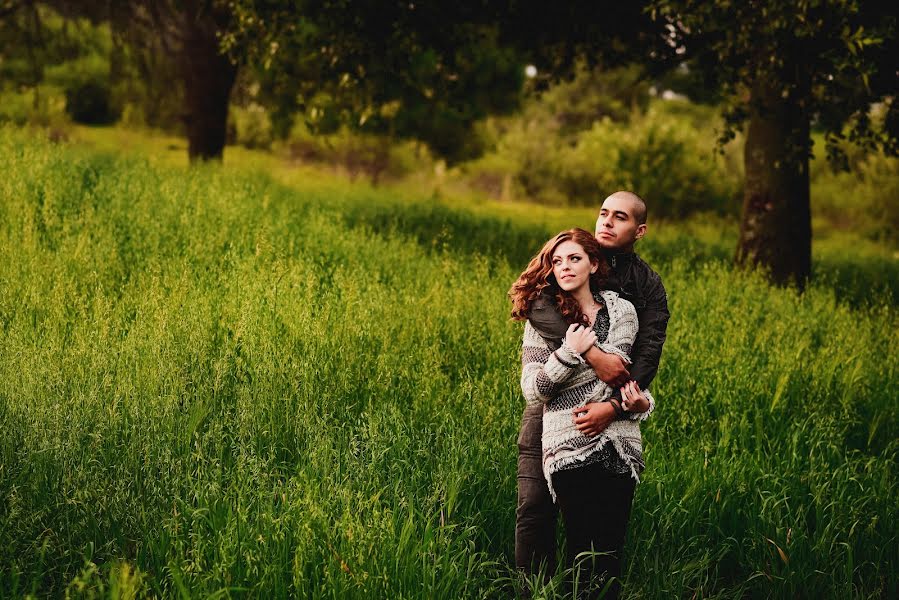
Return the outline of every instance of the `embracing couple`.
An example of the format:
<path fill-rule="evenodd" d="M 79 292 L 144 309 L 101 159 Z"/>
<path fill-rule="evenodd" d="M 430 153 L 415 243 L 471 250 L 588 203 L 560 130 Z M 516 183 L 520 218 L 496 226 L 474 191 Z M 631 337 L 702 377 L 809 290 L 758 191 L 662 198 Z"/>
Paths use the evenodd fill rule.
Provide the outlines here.
<path fill-rule="evenodd" d="M 620 591 L 623 545 L 636 484 L 644 466 L 639 422 L 651 413 L 655 403 L 647 388 L 657 372 L 669 316 L 666 293 L 659 275 L 633 252 L 634 243 L 646 234 L 646 204 L 632 192 L 615 192 L 603 202 L 593 235 L 582 229 L 566 230 L 548 241 L 510 289 L 513 319 L 526 321 L 523 340 L 521 385 L 526 401 L 519 438 L 518 483 L 515 547 L 516 566 L 529 576 L 555 572 L 557 513 L 561 512 L 565 528 L 567 567 L 579 567 L 578 589 L 592 597 L 616 598 Z"/>

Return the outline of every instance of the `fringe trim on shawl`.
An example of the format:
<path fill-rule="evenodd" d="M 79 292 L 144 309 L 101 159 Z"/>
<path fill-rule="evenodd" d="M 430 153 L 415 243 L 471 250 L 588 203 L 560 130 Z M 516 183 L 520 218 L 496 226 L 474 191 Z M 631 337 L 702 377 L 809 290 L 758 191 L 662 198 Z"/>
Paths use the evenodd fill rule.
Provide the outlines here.
<path fill-rule="evenodd" d="M 603 431 L 592 443 L 577 449 L 567 445 L 559 446 L 554 454 L 543 454 L 543 471 L 553 502 L 557 504 L 557 497 L 552 482 L 552 474 L 559 471 L 573 464 L 584 462 L 598 449 L 610 441 L 618 455 L 630 469 L 631 476 L 638 484 L 640 480 L 635 463 L 636 459 L 624 450 L 621 438 L 617 436 L 610 436 Z M 557 453 L 571 451 L 572 453 L 561 458 L 555 459 Z M 639 448 L 642 454 L 642 441 Z"/>

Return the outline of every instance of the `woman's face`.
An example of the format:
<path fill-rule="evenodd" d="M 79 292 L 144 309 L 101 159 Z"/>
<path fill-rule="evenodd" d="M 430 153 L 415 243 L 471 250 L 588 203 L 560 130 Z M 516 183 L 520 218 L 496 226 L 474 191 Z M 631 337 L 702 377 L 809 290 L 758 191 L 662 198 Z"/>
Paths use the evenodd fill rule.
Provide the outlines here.
<path fill-rule="evenodd" d="M 580 244 L 569 240 L 559 244 L 554 251 L 552 257 L 553 273 L 560 287 L 567 292 L 575 292 L 583 286 L 588 285 L 590 274 L 595 272 L 599 266 L 591 264 L 589 256 Z"/>

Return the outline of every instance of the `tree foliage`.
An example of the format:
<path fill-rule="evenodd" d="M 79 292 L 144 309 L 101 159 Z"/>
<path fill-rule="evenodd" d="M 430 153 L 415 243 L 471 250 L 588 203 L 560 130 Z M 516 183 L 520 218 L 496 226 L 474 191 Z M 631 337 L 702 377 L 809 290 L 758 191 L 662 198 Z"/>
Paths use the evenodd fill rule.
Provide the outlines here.
<path fill-rule="evenodd" d="M 539 2 L 482 0 L 473 2 L 316 0 L 285 2 L 242 0 L 234 3 L 236 28 L 225 36 L 225 44 L 237 53 L 249 52 L 263 69 L 264 88 L 275 111 L 276 128 L 286 132 L 293 114 L 301 114 L 314 129 L 329 130 L 342 125 L 425 141 L 436 153 L 451 160 L 470 157 L 480 151 L 470 134 L 472 124 L 486 116 L 513 110 L 519 107 L 525 65 L 536 64 L 543 83 L 572 75 L 578 63 L 614 65 L 653 55 L 660 63 L 667 52 L 660 31 L 638 3 L 600 2 L 573 2 L 551 7 Z"/>
<path fill-rule="evenodd" d="M 69 14 L 63 4 L 21 0 L 0 5 L 0 91 L 31 96 L 33 104 L 27 112 L 8 110 L 3 118 L 19 123 L 29 122 L 47 125 L 53 120 L 50 114 L 60 114 L 61 108 L 57 108 L 55 100 L 65 96 L 65 110 L 74 121 L 90 123 L 105 123 L 116 119 L 121 106 L 114 92 L 110 62 L 112 39 L 109 27 L 94 20 L 90 14 Z"/>
<path fill-rule="evenodd" d="M 785 99 L 794 98 L 803 112 L 812 118 L 815 126 L 827 131 L 828 154 L 836 166 L 846 166 L 844 139 L 895 155 L 899 150 L 899 105 L 895 100 L 899 87 L 897 60 L 899 53 L 899 28 L 895 11 L 888 4 L 855 0 L 803 0 L 796 2 L 761 0 L 746 2 L 683 0 L 654 0 L 651 4 L 652 15 L 668 29 L 670 44 L 689 66 L 701 75 L 705 88 L 721 90 L 729 105 L 727 125 L 722 141 L 729 140 L 750 115 L 750 87 L 761 83 L 773 87 L 775 93 Z M 883 123 L 872 123 L 869 110 L 873 102 L 885 102 L 886 109 Z M 809 141 L 796 139 L 799 151 L 809 151 Z"/>
<path fill-rule="evenodd" d="M 265 98 L 272 107 L 276 131 L 286 133 L 294 116 L 299 115 L 315 131 L 332 131 L 342 126 L 405 138 L 414 137 L 427 143 L 436 153 L 451 160 L 469 157 L 480 150 L 471 144 L 470 125 L 489 114 L 516 108 L 523 78 L 524 60 L 514 48 L 503 44 L 493 15 L 470 3 L 364 2 L 317 2 L 271 3 L 247 1 L 236 3 L 237 27 L 224 38 L 232 52 L 248 52 L 259 68 Z"/>

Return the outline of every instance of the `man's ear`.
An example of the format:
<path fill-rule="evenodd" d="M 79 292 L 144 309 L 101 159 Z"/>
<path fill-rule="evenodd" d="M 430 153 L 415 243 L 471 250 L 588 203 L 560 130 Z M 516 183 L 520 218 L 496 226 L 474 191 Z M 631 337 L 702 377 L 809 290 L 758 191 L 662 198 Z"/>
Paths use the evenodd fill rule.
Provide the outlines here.
<path fill-rule="evenodd" d="M 645 234 L 647 229 L 647 225 L 645 223 L 639 225 L 636 230 L 636 239 L 641 239 Z"/>

